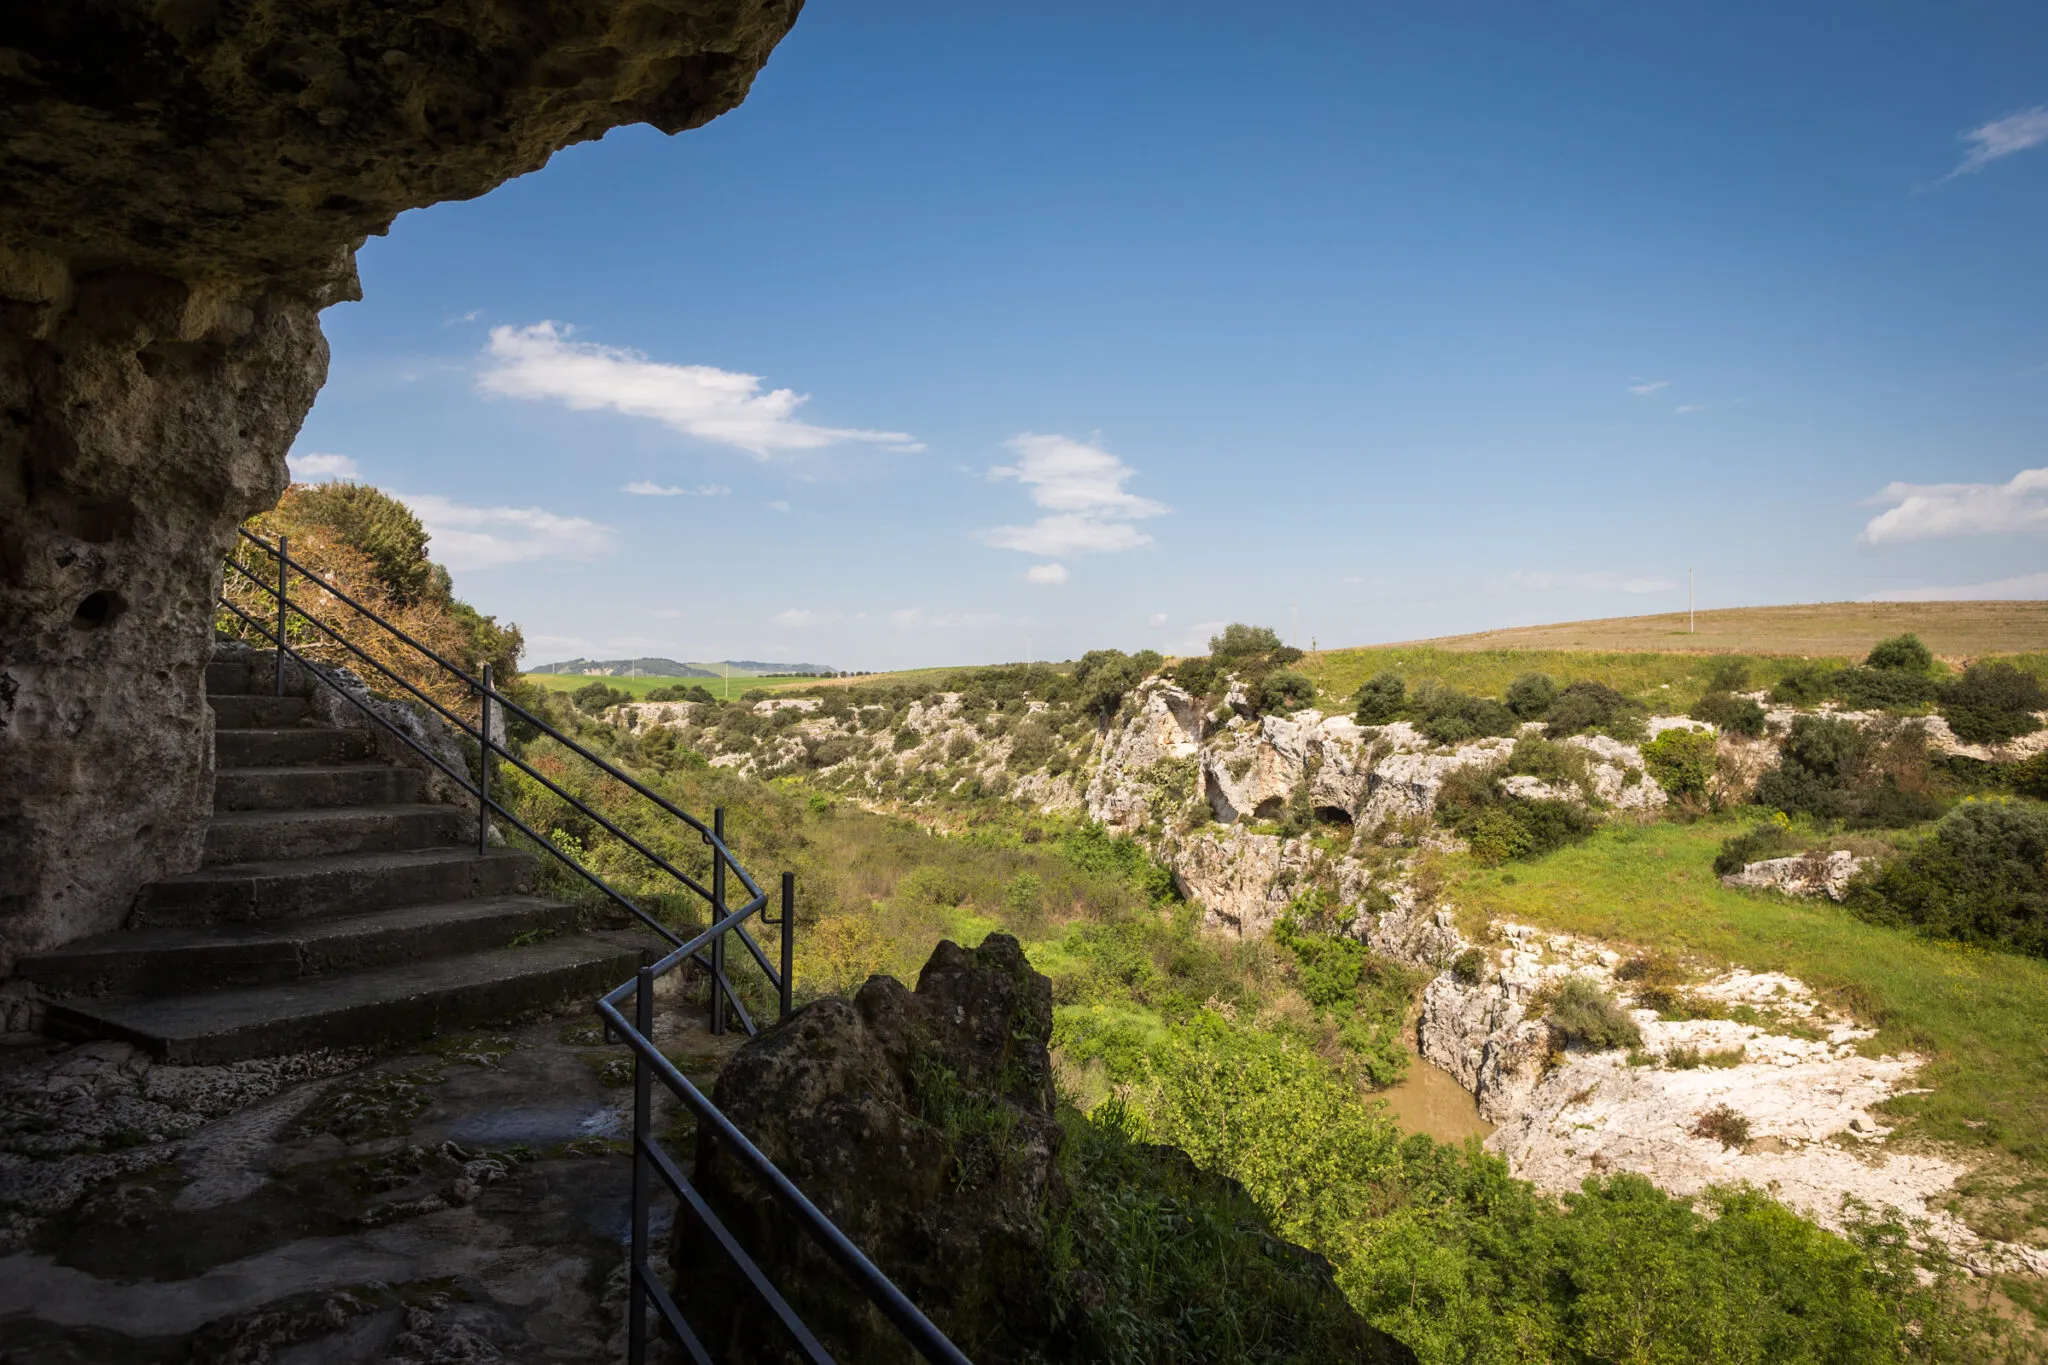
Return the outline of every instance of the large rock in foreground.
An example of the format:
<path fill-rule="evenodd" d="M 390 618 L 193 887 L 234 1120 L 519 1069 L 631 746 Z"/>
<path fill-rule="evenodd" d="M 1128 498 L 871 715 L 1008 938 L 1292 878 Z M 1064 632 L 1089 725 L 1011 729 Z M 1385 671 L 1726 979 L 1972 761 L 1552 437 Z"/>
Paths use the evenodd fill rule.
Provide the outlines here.
<path fill-rule="evenodd" d="M 1139 1144 L 1056 1111 L 1048 1044 L 1052 1020 L 1050 982 L 1029 967 L 1015 939 L 993 934 L 975 951 L 942 941 L 910 992 L 892 978 L 872 977 L 853 1000 L 822 999 L 745 1045 L 724 1068 L 715 1101 L 978 1365 L 1106 1358 L 1407 1363 L 1413 1356 L 1352 1313 L 1320 1257 L 1278 1240 L 1236 1183 L 1196 1170 L 1182 1152 Z M 916 1357 L 737 1161 L 700 1131 L 694 1183 L 839 1360 L 908 1363 Z M 693 1218 L 680 1214 L 672 1250 L 680 1301 L 715 1357 L 741 1363 L 792 1360 L 779 1330 Z"/>

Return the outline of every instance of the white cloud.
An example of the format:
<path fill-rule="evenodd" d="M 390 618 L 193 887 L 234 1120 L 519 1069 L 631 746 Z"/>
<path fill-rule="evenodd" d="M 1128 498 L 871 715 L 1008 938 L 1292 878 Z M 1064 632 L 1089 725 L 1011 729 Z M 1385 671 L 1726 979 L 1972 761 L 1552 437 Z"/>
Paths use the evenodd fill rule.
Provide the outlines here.
<path fill-rule="evenodd" d="M 1167 513 L 1165 504 L 1127 492 L 1123 486 L 1136 472 L 1103 448 L 1061 436 L 1023 433 L 1005 443 L 1019 457 L 1015 465 L 994 467 L 989 473 L 993 479 L 1014 479 L 1027 486 L 1032 502 L 1048 513 L 1029 525 L 998 527 L 978 533 L 986 545 L 1047 557 L 1125 551 L 1152 543 L 1152 538 L 1130 523 Z"/>
<path fill-rule="evenodd" d="M 320 479 L 355 478 L 360 473 L 358 463 L 351 457 L 341 454 L 310 452 L 302 454 L 295 452 L 288 454 L 288 465 L 294 478 L 301 481 Z"/>
<path fill-rule="evenodd" d="M 729 495 L 732 491 L 730 487 L 718 484 L 705 484 L 694 487 L 666 486 L 647 481 L 637 481 L 623 486 L 621 491 L 638 496 L 653 496 L 670 497 L 675 496 L 708 497 Z"/>
<path fill-rule="evenodd" d="M 1947 537 L 2048 531 L 2048 468 L 2022 470 L 2005 484 L 1945 484 L 1923 485 L 1894 482 L 1866 501 L 1866 505 L 1894 504 L 1871 520 L 1857 539 L 1869 545 Z"/>
<path fill-rule="evenodd" d="M 791 511 L 791 504 L 785 500 L 775 500 L 767 502 L 763 505 L 770 510 L 782 513 L 787 513 Z"/>
<path fill-rule="evenodd" d="M 1067 583 L 1070 574 L 1063 564 L 1055 562 L 1036 565 L 1027 570 L 1025 577 L 1028 582 L 1041 585 L 1057 585 Z"/>
<path fill-rule="evenodd" d="M 650 615 L 658 619 L 672 620 L 682 618 L 684 614 L 680 609 L 668 608 L 661 608 L 651 611 Z"/>
<path fill-rule="evenodd" d="M 1923 602 L 1989 600 L 2035 600 L 2048 598 L 2048 571 L 1965 586 L 1912 588 L 1892 590 L 1870 595 L 1864 601 Z"/>
<path fill-rule="evenodd" d="M 1686 404 L 1677 406 L 1674 410 L 1677 414 L 1685 415 L 1703 411 L 1706 405 L 1702 404 Z"/>
<path fill-rule="evenodd" d="M 1599 571 L 1583 573 L 1561 573 L 1545 571 L 1515 571 L 1508 575 L 1509 583 L 1519 587 L 1540 591 L 1563 589 L 1624 593 L 1637 595 L 1674 591 L 1681 585 L 1673 580 L 1642 576 L 1627 576 L 1610 571 Z"/>
<path fill-rule="evenodd" d="M 1161 612 L 1154 612 L 1148 618 L 1148 625 L 1154 629 L 1164 627 L 1168 620 L 1168 614 Z"/>
<path fill-rule="evenodd" d="M 1986 123 L 1959 135 L 1959 140 L 1971 144 L 1962 162 L 1943 179 L 1950 179 L 1979 171 L 1996 160 L 2048 142 L 2048 105 L 2040 105 Z"/>
<path fill-rule="evenodd" d="M 443 326 L 450 326 L 474 321 L 483 315 L 483 309 L 472 309 L 460 314 L 452 315 L 444 320 Z"/>
<path fill-rule="evenodd" d="M 432 556 L 452 569 L 479 569 L 538 559 L 559 558 L 589 559 L 611 549 L 612 529 L 584 518 L 563 516 L 537 508 L 467 506 L 436 495 L 393 494 L 413 510 L 429 532 Z"/>
<path fill-rule="evenodd" d="M 839 619 L 839 613 L 835 612 L 791 608 L 777 613 L 770 619 L 776 624 L 787 627 L 807 627 L 826 623 Z"/>
<path fill-rule="evenodd" d="M 809 398 L 790 389 L 763 390 L 761 377 L 700 365 L 677 365 L 651 361 L 641 352 L 569 340 L 572 328 L 548 320 L 525 327 L 502 326 L 491 329 L 486 353 L 491 363 L 477 381 L 485 392 L 507 397 L 559 401 L 576 410 L 608 410 L 655 420 L 700 439 L 733 446 L 765 459 L 780 451 L 815 449 L 843 442 L 861 442 L 912 452 L 925 448 L 906 433 L 816 426 L 799 420 L 794 414 Z"/>
<path fill-rule="evenodd" d="M 1640 396 L 1647 396 L 1670 386 L 1671 381 L 1666 380 L 1637 381 L 1629 385 L 1628 392 Z"/>

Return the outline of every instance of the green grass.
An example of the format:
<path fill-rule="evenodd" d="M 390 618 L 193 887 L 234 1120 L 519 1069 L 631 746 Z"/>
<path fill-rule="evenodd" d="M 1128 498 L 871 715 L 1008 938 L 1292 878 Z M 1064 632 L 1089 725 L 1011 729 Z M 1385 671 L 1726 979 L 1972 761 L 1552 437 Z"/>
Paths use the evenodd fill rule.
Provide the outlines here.
<path fill-rule="evenodd" d="M 1710 871 L 1714 852 L 1737 825 L 1729 819 L 1691 824 L 1611 825 L 1586 842 L 1536 861 L 1485 870 L 1459 862 L 1448 880 L 1445 896 L 1476 924 L 1491 916 L 1797 976 L 1879 1029 L 1876 1051 L 1914 1050 L 1932 1058 L 1919 1078 L 1933 1093 L 1899 1097 L 1890 1106 L 1912 1132 L 1942 1140 L 1999 1148 L 2034 1162 L 2048 1157 L 2048 962 L 1938 943 L 1856 920 L 1836 905 L 1726 889 Z"/>
<path fill-rule="evenodd" d="M 1805 660 L 1795 657 L 1717 656 L 1682 654 L 1499 649 L 1471 651 L 1415 645 L 1326 651 L 1312 655 L 1299 666 L 1317 683 L 1319 706 L 1347 710 L 1356 691 L 1369 678 L 1385 670 L 1399 674 L 1412 690 L 1418 682 L 1434 681 L 1482 695 L 1500 697 L 1515 677 L 1528 672 L 1546 673 L 1562 684 L 1582 680 L 1597 681 L 1639 700 L 1661 714 L 1683 714 L 1705 690 L 1708 671 L 1727 657 L 1743 658 L 1750 666 L 1749 687 L 1766 687 Z"/>

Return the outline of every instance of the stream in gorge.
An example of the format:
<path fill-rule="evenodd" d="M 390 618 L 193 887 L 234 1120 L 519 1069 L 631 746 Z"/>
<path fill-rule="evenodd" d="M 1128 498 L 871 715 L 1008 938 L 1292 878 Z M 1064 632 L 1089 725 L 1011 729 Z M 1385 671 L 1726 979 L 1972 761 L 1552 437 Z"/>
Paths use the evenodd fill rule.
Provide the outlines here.
<path fill-rule="evenodd" d="M 1496 1128 L 1480 1116 L 1475 1098 L 1446 1071 L 1420 1057 L 1411 1048 L 1409 1069 L 1402 1080 L 1373 1096 L 1386 1103 L 1393 1118 L 1405 1133 L 1419 1133 L 1441 1142 L 1458 1143 L 1469 1137 L 1487 1138 Z"/>

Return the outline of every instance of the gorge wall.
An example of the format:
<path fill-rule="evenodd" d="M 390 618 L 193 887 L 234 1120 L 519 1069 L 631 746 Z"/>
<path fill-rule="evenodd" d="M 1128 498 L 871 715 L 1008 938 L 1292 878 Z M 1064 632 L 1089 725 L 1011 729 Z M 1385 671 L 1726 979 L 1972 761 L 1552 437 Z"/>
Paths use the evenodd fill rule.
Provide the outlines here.
<path fill-rule="evenodd" d="M 211 793 L 211 723 L 202 685 L 221 558 L 239 520 L 273 503 L 287 482 L 285 456 L 326 374 L 319 310 L 358 295 L 353 252 L 406 209 L 475 196 L 614 126 L 644 122 L 674 134 L 734 108 L 800 9 L 801 0 L 457 0 L 427 8 L 379 0 L 318 6 L 209 3 L 138 6 L 107 0 L 23 0 L 0 18 L 0 390 L 0 848 L 0 976 L 20 953 L 118 926 L 138 885 L 195 866 Z"/>

